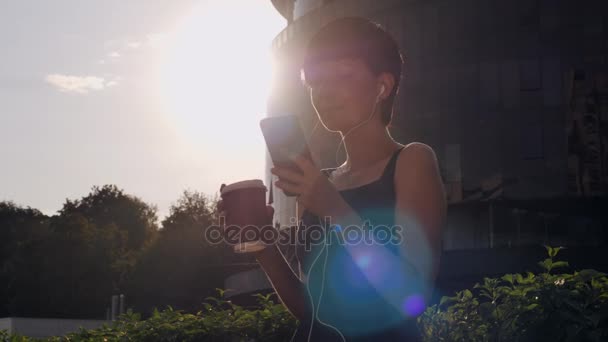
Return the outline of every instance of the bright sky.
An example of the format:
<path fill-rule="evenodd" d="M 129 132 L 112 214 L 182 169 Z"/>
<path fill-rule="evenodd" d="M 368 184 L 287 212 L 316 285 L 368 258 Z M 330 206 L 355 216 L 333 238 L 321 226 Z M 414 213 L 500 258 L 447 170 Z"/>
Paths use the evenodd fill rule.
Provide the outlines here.
<path fill-rule="evenodd" d="M 0 172 L 0 200 L 8 200 L 52 214 L 60 209 L 66 198 L 75 199 L 88 194 L 94 185 L 114 184 L 147 202 L 158 206 L 161 220 L 186 188 L 211 195 L 217 194 L 221 183 L 263 177 L 265 146 L 257 123 L 264 115 L 271 76 L 270 41 L 285 25 L 285 21 L 273 7 L 270 0 L 153 0 L 71 0 L 3 0 L 0 15 L 0 142 L 2 153 Z"/>

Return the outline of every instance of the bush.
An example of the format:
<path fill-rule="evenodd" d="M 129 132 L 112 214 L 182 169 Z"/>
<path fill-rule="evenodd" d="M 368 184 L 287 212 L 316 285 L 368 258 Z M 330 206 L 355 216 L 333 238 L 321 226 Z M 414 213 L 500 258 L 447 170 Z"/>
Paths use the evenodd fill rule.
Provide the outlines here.
<path fill-rule="evenodd" d="M 209 297 L 204 305 L 206 310 L 191 314 L 174 310 L 170 307 L 162 311 L 155 310 L 152 316 L 146 320 L 142 320 L 139 314 L 129 311 L 112 324 L 93 330 L 84 330 L 61 337 L 56 337 L 44 340 L 53 342 L 66 341 L 80 342 L 85 341 L 177 341 L 181 342 L 194 341 L 288 341 L 296 330 L 297 322 L 282 304 L 275 304 L 271 298 L 275 293 L 265 295 L 257 294 L 259 308 L 247 309 L 232 303 L 223 297 L 223 290 L 218 289 L 220 298 Z M 16 336 L 10 336 L 4 332 L 0 331 L 0 342 L 30 342 L 39 340 Z"/>
<path fill-rule="evenodd" d="M 539 263 L 543 273 L 507 274 L 498 279 L 494 278 L 484 278 L 482 284 L 477 283 L 472 290 L 458 291 L 454 297 L 443 297 L 439 304 L 428 308 L 417 320 L 425 340 L 433 341 L 608 341 L 608 279 L 606 274 L 589 269 L 571 273 L 554 274 L 554 270 L 569 266 L 567 262 L 554 260 L 561 248 L 546 247 L 549 257 Z"/>

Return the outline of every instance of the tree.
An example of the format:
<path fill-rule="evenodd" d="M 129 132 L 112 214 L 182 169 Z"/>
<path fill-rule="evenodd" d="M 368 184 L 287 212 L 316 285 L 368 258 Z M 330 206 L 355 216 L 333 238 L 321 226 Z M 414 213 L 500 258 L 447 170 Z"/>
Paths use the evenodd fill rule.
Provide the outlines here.
<path fill-rule="evenodd" d="M 44 240 L 49 235 L 49 218 L 38 210 L 29 207 L 25 208 L 9 201 L 2 201 L 0 205 L 0 285 L 0 316 L 11 315 L 15 310 L 16 305 L 15 300 L 16 295 L 23 292 L 28 292 L 31 288 L 36 286 L 37 282 L 27 283 L 24 287 L 19 284 L 19 278 L 27 273 L 34 279 L 37 275 L 32 268 L 23 268 L 23 264 L 30 264 L 37 257 L 26 252 L 30 247 Z"/>
<path fill-rule="evenodd" d="M 35 209 L 18 207 L 11 203 L 1 203 L 0 208 L 0 253 L 1 258 L 0 281 L 8 286 L 0 288 L 1 309 L 6 314 L 25 316 L 80 317 L 103 318 L 111 295 L 125 291 L 124 286 L 139 256 L 154 240 L 158 234 L 157 227 L 156 207 L 145 203 L 137 197 L 126 194 L 114 185 L 108 185 L 101 187 L 95 186 L 88 195 L 78 200 L 67 200 L 58 215 L 48 218 Z"/>
<path fill-rule="evenodd" d="M 116 185 L 105 185 L 102 187 L 94 186 L 91 193 L 79 200 L 71 201 L 68 198 L 60 211 L 61 216 L 71 213 L 80 213 L 90 221 L 100 227 L 108 226 L 114 224 L 118 229 L 127 233 L 127 248 L 130 250 L 139 250 L 149 243 L 156 237 L 158 228 L 156 223 L 158 219 L 156 214 L 157 210 L 157 206 L 146 204 L 140 199 L 134 196 L 125 194 L 122 189 L 118 189 Z"/>
<path fill-rule="evenodd" d="M 149 312 L 156 306 L 170 305 L 175 308 L 193 311 L 199 308 L 204 298 L 215 293 L 215 288 L 223 286 L 223 281 L 227 275 L 222 266 L 232 253 L 226 245 L 210 244 L 204 238 L 205 229 L 217 223 L 217 200 L 195 191 L 185 190 L 176 203 L 171 206 L 169 216 L 163 220 L 159 238 L 144 254 L 137 264 L 128 295 L 139 311 Z"/>

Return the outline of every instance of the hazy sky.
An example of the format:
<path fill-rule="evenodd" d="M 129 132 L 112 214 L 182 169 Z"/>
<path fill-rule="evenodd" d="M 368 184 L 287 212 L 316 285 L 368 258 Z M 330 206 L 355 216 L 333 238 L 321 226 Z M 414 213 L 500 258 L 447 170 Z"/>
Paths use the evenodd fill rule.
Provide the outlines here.
<path fill-rule="evenodd" d="M 269 48 L 271 40 L 286 25 L 269 0 L 216 0 L 212 1 L 162 0 L 56 0 L 50 1 L 0 0 L 0 146 L 2 150 L 0 173 L 0 200 L 11 200 L 18 204 L 37 208 L 47 214 L 54 214 L 68 198 L 75 199 L 88 194 L 94 185 L 113 184 L 159 208 L 160 218 L 167 214 L 169 206 L 185 189 L 198 190 L 210 195 L 217 193 L 220 183 L 262 177 L 265 149 L 257 121 L 263 116 L 270 79 Z"/>

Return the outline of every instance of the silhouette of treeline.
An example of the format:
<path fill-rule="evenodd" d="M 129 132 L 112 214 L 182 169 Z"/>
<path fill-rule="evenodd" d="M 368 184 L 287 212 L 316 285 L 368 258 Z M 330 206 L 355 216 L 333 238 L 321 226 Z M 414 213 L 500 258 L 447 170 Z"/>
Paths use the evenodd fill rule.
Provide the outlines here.
<path fill-rule="evenodd" d="M 100 187 L 94 186 L 89 194 L 78 200 L 67 200 L 58 214 L 50 217 L 31 207 L 24 208 L 9 201 L 0 202 L 0 316 L 104 318 L 112 294 L 126 294 L 127 307 L 145 314 L 168 305 L 177 309 L 195 311 L 201 308 L 204 298 L 216 294 L 215 288 L 223 288 L 223 281 L 231 270 L 223 265 L 246 261 L 246 256 L 236 255 L 225 245 L 210 245 L 204 239 L 204 229 L 217 223 L 216 199 L 194 191 L 185 190 L 179 199 L 171 206 L 169 215 L 158 224 L 157 207 L 149 204 L 113 185 Z"/>

